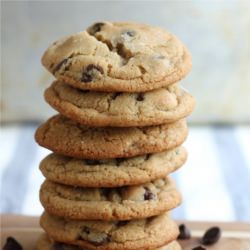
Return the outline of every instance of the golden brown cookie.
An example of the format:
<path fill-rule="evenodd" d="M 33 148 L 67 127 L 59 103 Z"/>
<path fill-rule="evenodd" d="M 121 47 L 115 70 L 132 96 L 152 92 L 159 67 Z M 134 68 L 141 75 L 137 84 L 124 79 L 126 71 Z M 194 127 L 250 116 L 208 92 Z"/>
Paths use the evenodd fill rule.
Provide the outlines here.
<path fill-rule="evenodd" d="M 117 221 L 90 221 L 68 220 L 50 215 L 45 212 L 42 216 L 40 221 L 41 225 L 48 235 L 55 241 L 74 245 L 91 250 L 130 250 L 139 249 L 137 250 L 154 249 L 163 246 L 175 240 L 179 233 L 178 226 L 165 214 L 158 216 L 145 219 L 121 222 Z"/>
<path fill-rule="evenodd" d="M 186 48 L 175 36 L 160 28 L 150 26 L 145 24 L 129 23 L 119 23 L 103 22 L 94 24 L 85 31 L 63 38 L 52 44 L 45 52 L 42 59 L 42 63 L 56 78 L 80 89 L 113 92 L 143 92 L 167 86 L 180 80 L 191 70 L 191 58 L 190 54 Z"/>
<path fill-rule="evenodd" d="M 60 115 L 58 115 L 51 118 L 37 129 L 35 136 L 36 140 L 40 145 L 60 154 L 73 157 L 87 159 L 97 159 L 116 158 L 129 157 L 151 153 L 166 151 L 176 147 L 183 143 L 188 133 L 187 125 L 185 120 L 181 120 L 174 123 L 148 127 L 116 128 L 111 127 L 105 128 L 94 128 L 81 125 Z"/>
<path fill-rule="evenodd" d="M 143 126 L 158 125 L 166 123 L 171 123 L 187 116 L 193 111 L 195 102 L 192 96 L 181 88 L 177 87 L 177 85 L 172 85 L 168 87 L 159 89 L 144 93 L 118 93 L 98 92 L 78 90 L 62 82 L 56 81 L 45 91 L 45 98 L 47 102 L 61 114 L 81 124 L 97 127 L 103 127 L 107 126 L 120 127 Z"/>
<path fill-rule="evenodd" d="M 55 154 L 51 154 L 44 158 L 40 164 L 40 170 L 47 179 L 58 183 L 82 187 L 117 187 L 131 185 L 136 185 L 149 182 L 156 179 L 161 178 L 176 170 L 184 164 L 187 158 L 187 151 L 182 147 L 160 153 L 150 154 L 129 158 L 121 158 L 97 160 L 77 159 Z"/>
<path fill-rule="evenodd" d="M 167 177 L 163 179 L 159 179 L 142 185 L 132 186 L 126 186 L 118 188 L 83 188 L 68 186 L 47 181 L 42 184 L 40 192 L 40 201 L 47 212 L 54 215 L 72 219 L 83 220 L 127 220 L 144 218 L 154 216 L 170 210 L 181 204 L 181 194 L 177 191 L 173 181 Z"/>
<path fill-rule="evenodd" d="M 87 248 L 83 248 L 76 246 L 58 242 L 54 241 L 47 236 L 49 235 L 43 234 L 39 237 L 37 244 L 37 250 L 87 250 Z M 155 249 L 156 250 L 181 250 L 181 248 L 177 241 L 174 241 L 162 247 Z"/>

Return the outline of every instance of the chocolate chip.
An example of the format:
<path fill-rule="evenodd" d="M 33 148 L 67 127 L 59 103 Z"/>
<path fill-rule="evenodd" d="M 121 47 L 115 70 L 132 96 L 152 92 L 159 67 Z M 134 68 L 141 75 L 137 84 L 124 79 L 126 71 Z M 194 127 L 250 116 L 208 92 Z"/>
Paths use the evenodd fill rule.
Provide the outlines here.
<path fill-rule="evenodd" d="M 86 90 L 78 89 L 77 91 L 81 92 L 81 93 L 85 94 L 90 92 L 90 90 Z"/>
<path fill-rule="evenodd" d="M 148 187 L 144 187 L 145 191 L 144 196 L 144 200 L 150 200 L 155 199 L 155 194 L 152 193 Z"/>
<path fill-rule="evenodd" d="M 126 34 L 131 37 L 135 36 L 136 32 L 134 31 L 127 31 Z"/>
<path fill-rule="evenodd" d="M 62 66 L 62 65 L 67 63 L 68 59 L 69 58 L 66 58 L 64 59 L 56 65 L 54 69 L 53 70 L 53 74 L 55 74 Z"/>
<path fill-rule="evenodd" d="M 120 227 L 124 226 L 128 224 L 128 221 L 119 221 L 117 224 L 118 227 Z"/>
<path fill-rule="evenodd" d="M 54 250 L 65 250 L 65 245 L 63 243 L 55 242 L 53 245 Z"/>
<path fill-rule="evenodd" d="M 92 80 L 92 76 L 90 74 L 84 73 L 83 74 L 81 80 L 83 82 L 91 82 Z"/>
<path fill-rule="evenodd" d="M 91 233 L 90 232 L 90 229 L 87 227 L 85 227 L 81 230 L 87 234 Z"/>
<path fill-rule="evenodd" d="M 102 73 L 104 73 L 103 68 L 97 65 L 91 64 L 89 65 L 88 65 L 86 69 L 83 71 L 81 81 L 84 82 L 91 82 L 95 76 L 97 72 L 98 73 L 104 74 Z"/>
<path fill-rule="evenodd" d="M 86 71 L 87 69 L 87 72 L 91 71 L 96 70 L 103 74 L 104 72 L 102 68 L 103 67 L 97 66 L 99 65 L 90 64 L 89 66 L 88 64 Z"/>
<path fill-rule="evenodd" d="M 143 101 L 144 99 L 144 94 L 142 93 L 138 93 L 140 94 L 137 94 L 136 100 L 139 101 Z"/>
<path fill-rule="evenodd" d="M 123 42 L 128 42 L 132 40 L 132 39 L 136 34 L 136 32 L 134 31 L 128 30 L 130 31 L 125 31 L 121 33 L 121 37 Z"/>
<path fill-rule="evenodd" d="M 109 196 L 112 191 L 112 189 L 106 188 L 101 188 L 100 191 L 101 189 L 101 194 L 106 197 L 110 197 Z"/>
<path fill-rule="evenodd" d="M 116 92 L 118 93 L 113 93 L 111 97 L 112 99 L 113 100 L 114 100 L 123 93 L 119 92 Z"/>
<path fill-rule="evenodd" d="M 99 23 L 96 23 L 93 25 L 88 29 L 89 33 L 89 34 L 94 35 L 96 33 L 101 31 L 102 26 L 106 25 L 105 24 L 101 22 L 97 22 Z"/>
<path fill-rule="evenodd" d="M 220 239 L 221 235 L 221 231 L 219 227 L 213 227 L 209 229 L 208 229 L 203 236 L 201 240 L 201 243 L 205 245 L 210 245 L 215 243 Z"/>
<path fill-rule="evenodd" d="M 6 240 L 6 242 L 4 246 L 3 245 L 3 250 L 21 250 L 23 249 L 19 242 L 15 239 L 12 237 L 8 237 Z"/>
<path fill-rule="evenodd" d="M 85 161 L 87 164 L 88 165 L 97 165 L 101 164 L 101 162 L 97 160 L 85 159 Z"/>
<path fill-rule="evenodd" d="M 207 249 L 201 246 L 197 246 L 197 247 L 192 248 L 192 250 L 205 250 Z"/>
<path fill-rule="evenodd" d="M 180 225 L 179 226 L 179 233 L 180 231 L 178 238 L 178 239 L 183 240 L 190 239 L 191 237 L 191 235 L 190 230 L 185 226 L 187 225 L 182 224 Z"/>
<path fill-rule="evenodd" d="M 117 166 L 121 166 L 119 165 L 126 160 L 126 158 L 116 158 L 116 162 Z"/>
<path fill-rule="evenodd" d="M 151 156 L 151 154 L 146 154 L 145 159 L 146 160 L 148 160 Z"/>
<path fill-rule="evenodd" d="M 82 239 L 87 241 L 91 243 L 96 246 L 102 245 L 107 243 L 110 242 L 110 236 L 104 233 L 95 231 L 91 231 L 91 229 L 85 226 L 85 227 L 82 228 L 82 232 L 79 236 L 79 239 Z"/>

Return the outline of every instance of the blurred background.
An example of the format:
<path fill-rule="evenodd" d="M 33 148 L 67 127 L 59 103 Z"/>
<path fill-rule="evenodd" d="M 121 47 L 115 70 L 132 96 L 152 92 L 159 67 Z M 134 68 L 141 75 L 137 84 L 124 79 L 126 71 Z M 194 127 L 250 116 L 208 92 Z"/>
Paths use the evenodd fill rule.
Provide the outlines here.
<path fill-rule="evenodd" d="M 94 22 L 103 20 L 116 21 L 135 21 L 163 27 L 173 33 L 186 44 L 193 56 L 193 71 L 182 81 L 182 85 L 194 95 L 197 101 L 196 109 L 189 119 L 190 135 L 185 144 L 189 152 L 189 159 L 184 168 L 173 175 L 183 195 L 184 203 L 174 213 L 175 218 L 193 220 L 250 221 L 250 118 L 250 1 L 215 1 L 120 1 L 1 1 L 1 114 L 0 153 L 1 199 L 0 212 L 5 213 L 16 213 L 38 215 L 43 211 L 38 198 L 39 187 L 43 180 L 42 174 L 38 170 L 39 161 L 50 152 L 39 147 L 34 143 L 33 135 L 37 125 L 55 113 L 43 100 L 43 91 L 54 79 L 41 65 L 40 58 L 47 47 L 56 40 L 67 35 L 83 30 Z"/>

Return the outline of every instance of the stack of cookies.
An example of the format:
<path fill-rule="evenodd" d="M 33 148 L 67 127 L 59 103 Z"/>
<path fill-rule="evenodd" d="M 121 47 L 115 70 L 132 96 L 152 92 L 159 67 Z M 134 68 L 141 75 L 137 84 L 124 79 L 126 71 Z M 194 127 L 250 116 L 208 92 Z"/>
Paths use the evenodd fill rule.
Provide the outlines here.
<path fill-rule="evenodd" d="M 159 28 L 133 23 L 112 23 L 107 22 L 94 24 L 84 31 L 57 41 L 48 48 L 42 59 L 43 64 L 57 79 L 45 92 L 45 99 L 59 114 L 51 118 L 39 127 L 35 136 L 40 145 L 54 151 L 41 162 L 40 168 L 46 179 L 40 189 L 40 200 L 45 209 L 40 222 L 46 233 L 39 239 L 38 250 L 76 250 L 82 249 L 113 250 L 160 249 L 164 250 L 181 249 L 176 240 L 179 233 L 177 225 L 169 218 L 169 211 L 181 204 L 181 195 L 168 175 L 182 166 L 187 158 L 187 153 L 181 145 L 187 137 L 187 126 L 184 118 L 192 112 L 194 105 L 194 99 L 176 83 L 191 70 L 191 57 L 184 45 L 173 35 Z"/>

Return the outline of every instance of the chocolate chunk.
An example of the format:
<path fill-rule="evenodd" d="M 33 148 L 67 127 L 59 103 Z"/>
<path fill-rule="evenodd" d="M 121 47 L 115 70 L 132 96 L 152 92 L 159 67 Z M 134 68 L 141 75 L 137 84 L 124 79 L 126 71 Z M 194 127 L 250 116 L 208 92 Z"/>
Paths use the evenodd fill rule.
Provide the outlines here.
<path fill-rule="evenodd" d="M 145 191 L 144 196 L 144 200 L 151 200 L 155 199 L 155 194 L 152 193 L 148 187 L 144 187 Z"/>
<path fill-rule="evenodd" d="M 113 100 L 114 100 L 123 93 L 119 92 L 115 92 L 117 93 L 113 93 L 111 97 L 112 99 Z"/>
<path fill-rule="evenodd" d="M 103 25 L 105 25 L 105 24 L 101 22 L 97 22 L 99 23 L 96 23 L 88 29 L 90 35 L 94 35 L 95 33 L 100 32 Z"/>
<path fill-rule="evenodd" d="M 63 243 L 55 242 L 53 245 L 54 250 L 65 250 L 65 245 Z"/>
<path fill-rule="evenodd" d="M 62 65 L 67 63 L 68 59 L 69 58 L 64 58 L 66 59 L 63 59 L 60 63 L 59 62 L 53 70 L 53 74 L 55 74 L 62 66 Z"/>
<path fill-rule="evenodd" d="M 88 165 L 97 165 L 101 164 L 101 162 L 97 160 L 85 159 L 85 161 L 87 164 Z"/>
<path fill-rule="evenodd" d="M 137 94 L 136 100 L 139 101 L 143 101 L 144 100 L 144 96 L 143 93 L 138 93 L 140 94 Z"/>
<path fill-rule="evenodd" d="M 178 239 L 183 240 L 190 239 L 191 237 L 191 235 L 190 230 L 185 226 L 187 225 L 182 224 L 180 226 L 179 224 L 179 229 L 180 233 L 179 234 Z"/>
<path fill-rule="evenodd" d="M 97 73 L 101 73 L 102 74 L 104 73 L 103 68 L 97 65 L 91 64 L 89 65 L 88 65 L 86 69 L 83 71 L 81 81 L 84 82 L 91 82 Z"/>
<path fill-rule="evenodd" d="M 207 249 L 201 246 L 197 246 L 197 247 L 191 249 L 194 250 L 205 250 Z"/>
<path fill-rule="evenodd" d="M 21 250 L 23 249 L 19 242 L 17 240 L 12 237 L 8 237 L 4 246 L 3 245 L 3 250 Z"/>
<path fill-rule="evenodd" d="M 201 243 L 205 245 L 210 245 L 215 243 L 220 239 L 221 235 L 221 231 L 219 227 L 213 227 L 209 229 L 208 229 L 203 236 L 201 240 Z"/>

